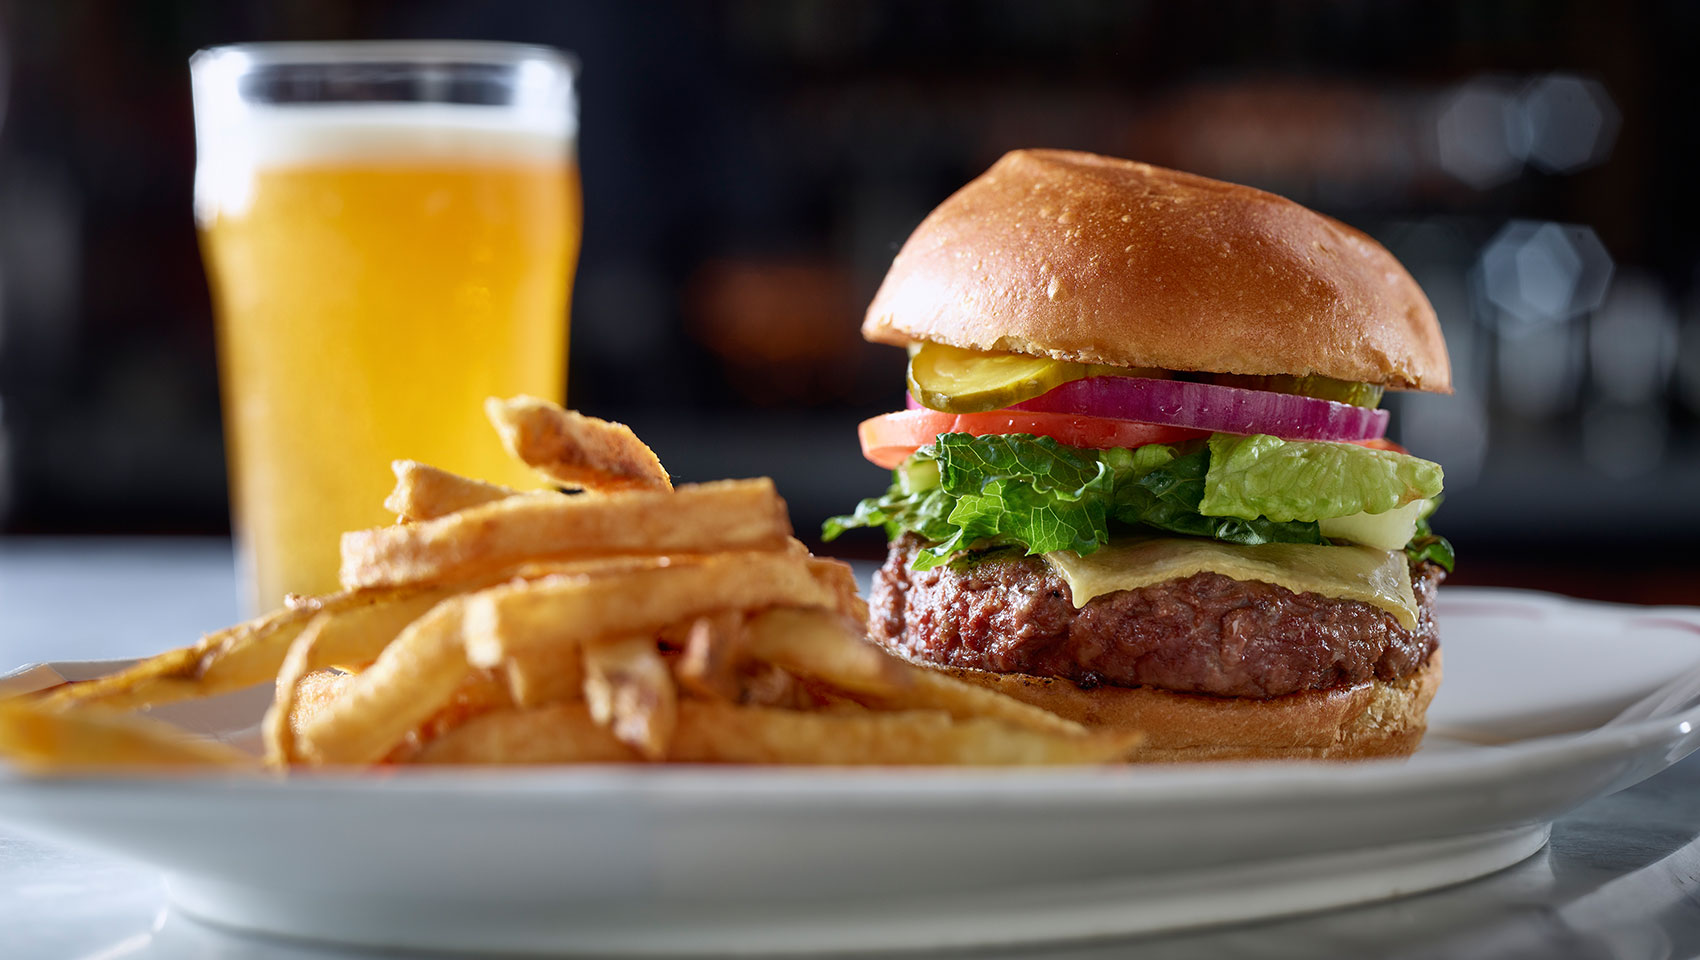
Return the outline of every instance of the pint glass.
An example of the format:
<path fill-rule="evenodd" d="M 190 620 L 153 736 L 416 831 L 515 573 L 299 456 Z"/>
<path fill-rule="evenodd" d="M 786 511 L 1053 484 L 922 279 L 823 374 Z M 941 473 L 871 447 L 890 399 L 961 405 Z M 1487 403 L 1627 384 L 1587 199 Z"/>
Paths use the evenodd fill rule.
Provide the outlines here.
<path fill-rule="evenodd" d="M 550 48 L 474 42 L 244 44 L 201 51 L 191 61 L 197 135 L 196 214 L 215 309 L 233 518 L 250 609 L 270 609 L 291 593 L 321 593 L 336 589 L 339 532 L 392 521 L 383 507 L 394 458 L 415 459 L 481 479 L 528 486 L 482 416 L 485 397 L 525 393 L 559 401 L 564 395 L 568 301 L 581 232 L 580 190 L 575 159 L 576 113 L 571 62 Z"/>

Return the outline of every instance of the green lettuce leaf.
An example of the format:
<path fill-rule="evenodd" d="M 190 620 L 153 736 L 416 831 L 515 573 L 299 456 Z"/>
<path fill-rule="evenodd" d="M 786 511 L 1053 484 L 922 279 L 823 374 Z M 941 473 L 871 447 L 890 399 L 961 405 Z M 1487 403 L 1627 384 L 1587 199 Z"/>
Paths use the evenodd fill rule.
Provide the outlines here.
<path fill-rule="evenodd" d="M 1288 542 L 1320 544 L 1324 542 L 1315 522 L 1278 522 L 1259 517 L 1247 518 L 1205 516 L 1199 508 L 1206 491 L 1210 450 L 1202 447 L 1185 455 L 1177 455 L 1173 448 L 1159 448 L 1168 452 L 1168 459 L 1128 473 L 1116 489 L 1114 518 L 1130 526 L 1141 525 L 1168 532 L 1245 544 Z M 1145 446 L 1134 453 L 1153 449 Z"/>
<path fill-rule="evenodd" d="M 1026 435 L 998 435 L 975 437 L 965 434 L 941 434 L 930 452 L 939 465 L 940 489 L 957 500 L 947 520 L 958 528 L 958 534 L 917 557 L 918 570 L 946 560 L 967 543 L 1022 544 L 1030 554 L 1066 549 L 1090 554 L 1108 540 L 1108 506 L 1112 498 L 1114 474 L 1095 452 L 1064 446 L 1051 438 Z"/>
<path fill-rule="evenodd" d="M 892 540 L 906 532 L 914 532 L 929 540 L 940 541 L 951 538 L 957 530 L 947 519 L 955 506 L 955 499 L 936 487 L 922 491 L 909 490 L 904 484 L 901 469 L 894 472 L 894 482 L 884 496 L 862 500 L 852 514 L 829 518 L 824 524 L 822 534 L 824 540 L 832 541 L 851 528 L 881 527 Z"/>
<path fill-rule="evenodd" d="M 1022 434 L 978 437 L 944 433 L 893 472 L 893 483 L 883 497 L 862 501 L 852 514 L 829 519 L 822 529 L 826 541 L 856 527 L 882 527 L 891 539 L 911 531 L 932 544 L 916 556 L 915 567 L 923 570 L 948 562 L 969 549 L 1016 548 L 1033 555 L 1067 548 L 1087 556 L 1119 533 L 1162 533 L 1209 538 L 1234 543 L 1326 543 L 1314 519 L 1216 514 L 1206 508 L 1215 490 L 1218 458 L 1246 457 L 1242 447 L 1221 441 L 1258 439 L 1216 436 L 1208 444 L 1150 445 L 1132 449 L 1092 450 L 1064 446 L 1051 439 Z M 1381 466 L 1393 491 L 1362 493 L 1362 499 L 1375 504 L 1400 498 L 1409 489 L 1426 489 L 1427 471 L 1393 462 Z M 1413 558 L 1434 560 L 1451 569 L 1450 546 L 1428 532 L 1425 522 L 1412 542 Z M 1251 459 L 1268 463 L 1319 463 L 1328 458 L 1284 455 L 1265 443 Z M 1254 461 L 1249 471 L 1220 471 L 1228 477 L 1252 476 L 1252 488 L 1262 483 Z M 1309 473 L 1292 482 L 1312 482 L 1334 490 Z M 1359 487 L 1370 485 L 1371 472 L 1360 470 Z M 1336 465 L 1356 463 L 1351 452 L 1333 461 Z M 1434 467 L 1434 493 L 1438 494 L 1438 467 Z M 1308 492 L 1301 491 L 1290 499 L 1304 499 Z M 1401 461 L 1426 462 L 1390 454 Z M 1297 444 L 1302 447 L 1343 445 Z"/>
<path fill-rule="evenodd" d="M 1343 443 L 1284 441 L 1268 435 L 1245 436 L 1214 434 L 1209 441 L 1209 463 L 1198 511 L 1207 516 L 1277 521 L 1313 521 L 1361 513 L 1381 513 L 1417 500 L 1436 497 L 1442 490 L 1443 473 L 1439 464 L 1402 454 Z"/>
<path fill-rule="evenodd" d="M 1427 514 L 1419 519 L 1412 539 L 1405 550 L 1412 563 L 1433 562 L 1440 566 L 1449 573 L 1453 571 L 1455 563 L 1454 549 L 1447 539 L 1434 534 L 1430 526 L 1428 518 L 1439 505 L 1438 498 Z"/>

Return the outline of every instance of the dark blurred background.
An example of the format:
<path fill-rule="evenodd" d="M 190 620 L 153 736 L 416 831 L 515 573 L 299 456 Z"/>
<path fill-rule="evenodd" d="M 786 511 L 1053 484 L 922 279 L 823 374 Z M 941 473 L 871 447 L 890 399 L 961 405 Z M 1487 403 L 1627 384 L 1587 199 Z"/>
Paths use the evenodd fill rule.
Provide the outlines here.
<path fill-rule="evenodd" d="M 1441 314 L 1455 367 L 1455 396 L 1396 395 L 1393 437 L 1447 467 L 1448 502 L 1436 523 L 1460 548 L 1459 582 L 1524 585 L 1624 600 L 1700 603 L 1700 229 L 1696 230 L 1700 4 L 1521 2 L 828 2 L 821 0 L 649 3 L 16 0 L 0 4 L 5 113 L 0 130 L 0 530 L 15 534 L 220 534 L 228 532 L 211 314 L 190 213 L 194 154 L 186 58 L 198 47 L 242 40 L 443 37 L 519 40 L 557 45 L 580 57 L 585 235 L 573 313 L 569 400 L 589 413 L 630 422 L 680 478 L 773 474 L 804 533 L 886 482 L 857 455 L 856 421 L 901 405 L 903 353 L 859 341 L 860 315 L 897 247 L 928 209 L 1011 147 L 1066 146 L 1146 160 L 1275 190 L 1370 231 L 1410 267 Z M 841 554 L 876 556 L 877 536 L 834 544 Z"/>

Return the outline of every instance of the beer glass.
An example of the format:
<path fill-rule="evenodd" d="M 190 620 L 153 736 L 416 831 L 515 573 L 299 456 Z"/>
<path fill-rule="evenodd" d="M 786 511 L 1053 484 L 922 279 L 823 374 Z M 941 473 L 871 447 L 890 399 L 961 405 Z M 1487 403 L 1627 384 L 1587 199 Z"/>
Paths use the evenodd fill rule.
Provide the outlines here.
<path fill-rule="evenodd" d="M 482 414 L 485 397 L 523 393 L 560 401 L 564 395 L 568 302 L 581 233 L 573 63 L 558 51 L 482 41 L 240 44 L 201 51 L 191 61 L 197 140 L 195 211 L 215 309 L 233 518 L 250 609 L 275 607 L 288 594 L 336 590 L 340 532 L 393 521 L 383 507 L 393 459 L 415 459 L 485 480 L 533 486 L 508 459 Z"/>

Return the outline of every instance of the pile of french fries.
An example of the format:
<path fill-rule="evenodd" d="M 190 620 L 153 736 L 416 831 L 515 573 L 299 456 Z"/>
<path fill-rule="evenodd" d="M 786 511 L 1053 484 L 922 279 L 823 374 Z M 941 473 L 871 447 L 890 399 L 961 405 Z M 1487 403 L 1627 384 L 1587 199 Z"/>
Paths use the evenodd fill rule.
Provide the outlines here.
<path fill-rule="evenodd" d="M 101 767 L 206 766 L 260 769 L 398 764 L 521 764 L 671 762 L 818 764 L 1079 764 L 1117 761 L 1136 745 L 1128 735 L 1096 732 L 1032 706 L 896 658 L 865 638 L 866 609 L 847 565 L 813 556 L 792 536 L 784 504 L 767 478 L 674 486 L 657 458 L 628 428 L 524 397 L 489 401 L 488 413 L 507 449 L 550 486 L 535 492 L 514 491 L 406 460 L 394 463 L 398 483 L 385 504 L 399 516 L 396 525 L 346 533 L 341 544 L 341 593 L 288 599 L 286 607 L 111 675 L 0 703 L 0 756 L 41 771 Z M 263 723 L 264 757 L 183 732 L 144 715 L 148 707 L 270 682 L 277 692 Z"/>

